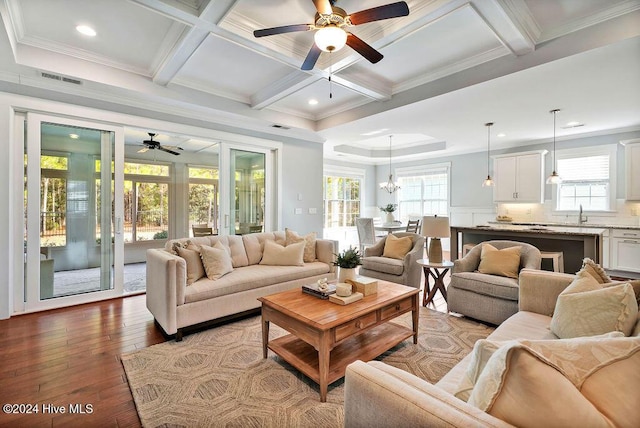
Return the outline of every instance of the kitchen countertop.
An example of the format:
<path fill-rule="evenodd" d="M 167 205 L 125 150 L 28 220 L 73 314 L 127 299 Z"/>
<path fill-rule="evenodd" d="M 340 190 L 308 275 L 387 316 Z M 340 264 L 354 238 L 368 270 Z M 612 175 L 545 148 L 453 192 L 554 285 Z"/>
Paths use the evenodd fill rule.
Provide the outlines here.
<path fill-rule="evenodd" d="M 516 221 L 512 222 L 503 222 L 493 221 L 488 223 L 491 225 L 506 225 L 521 226 L 544 227 L 580 228 L 590 228 L 613 229 L 640 230 L 640 225 L 613 225 L 590 223 L 584 223 L 582 226 L 574 223 L 564 223 L 542 222 L 520 222 Z"/>
<path fill-rule="evenodd" d="M 535 225 L 528 225 L 509 223 L 493 223 L 488 225 L 468 226 L 451 226 L 452 228 L 459 229 L 464 229 L 469 231 L 478 230 L 508 231 L 513 232 L 521 232 L 537 234 L 549 234 L 572 235 L 601 235 L 607 231 L 607 228 L 587 227 L 551 226 Z"/>

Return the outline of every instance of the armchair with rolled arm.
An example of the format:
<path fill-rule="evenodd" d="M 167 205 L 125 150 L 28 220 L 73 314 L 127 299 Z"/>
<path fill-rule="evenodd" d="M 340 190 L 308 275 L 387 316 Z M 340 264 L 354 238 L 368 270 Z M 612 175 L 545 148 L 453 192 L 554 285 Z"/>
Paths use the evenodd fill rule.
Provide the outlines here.
<path fill-rule="evenodd" d="M 411 238 L 412 242 L 412 247 L 402 260 L 387 257 L 383 257 L 385 243 L 388 237 L 388 235 L 383 238 L 370 247 L 366 247 L 359 272 L 360 275 L 384 280 L 417 288 L 420 288 L 422 268 L 416 261 L 424 257 L 424 237 L 416 233 L 406 232 L 398 232 L 393 234 L 397 237 L 401 238 L 407 236 Z"/>

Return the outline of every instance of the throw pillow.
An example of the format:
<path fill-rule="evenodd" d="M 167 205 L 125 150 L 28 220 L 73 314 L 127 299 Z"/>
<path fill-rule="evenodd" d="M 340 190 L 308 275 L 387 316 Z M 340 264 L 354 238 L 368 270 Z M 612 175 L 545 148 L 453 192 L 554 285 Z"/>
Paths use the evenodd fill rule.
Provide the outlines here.
<path fill-rule="evenodd" d="M 232 261 L 228 251 L 221 243 L 217 242 L 214 247 L 203 245 L 200 252 L 206 275 L 210 280 L 216 280 L 233 271 Z"/>
<path fill-rule="evenodd" d="M 640 387 L 640 338 L 578 338 L 574 339 L 530 341 L 512 341 L 499 348 L 489 360 L 469 398 L 470 404 L 512 425 L 523 427 L 558 426 L 586 426 L 590 427 L 635 426 L 640 420 L 640 406 L 636 405 Z"/>
<path fill-rule="evenodd" d="M 489 274 L 513 278 L 517 279 L 519 273 L 521 246 L 516 246 L 510 247 L 499 250 L 490 244 L 482 244 L 481 255 L 481 260 L 478 269 L 479 273 Z"/>
<path fill-rule="evenodd" d="M 296 243 L 304 241 L 305 243 L 303 258 L 304 262 L 314 262 L 316 259 L 316 233 L 312 232 L 304 236 L 299 236 L 296 232 L 286 228 L 285 231 L 285 246 Z"/>
<path fill-rule="evenodd" d="M 608 283 L 612 281 L 612 280 L 601 266 L 593 261 L 592 259 L 588 258 L 584 258 L 581 270 L 583 270 L 593 277 L 599 284 Z"/>
<path fill-rule="evenodd" d="M 182 257 L 186 263 L 187 276 L 186 281 L 187 287 L 206 275 L 205 271 L 199 250 L 192 246 L 194 248 L 184 248 L 179 246 L 175 248 L 178 256 Z"/>
<path fill-rule="evenodd" d="M 259 264 L 264 265 L 287 266 L 304 266 L 303 253 L 304 255 L 305 242 L 300 242 L 291 244 L 285 247 L 271 240 L 266 240 L 264 244 L 264 250 L 262 258 Z"/>
<path fill-rule="evenodd" d="M 610 286 L 600 284 L 588 273 L 584 271 L 579 271 L 574 280 L 558 297 L 550 327 L 551 331 L 560 338 L 568 338 L 601 334 L 613 331 L 622 331 L 627 337 L 631 334 L 635 324 L 638 313 L 638 307 L 633 290 L 630 284 L 626 283 Z"/>
<path fill-rule="evenodd" d="M 405 256 L 411 249 L 413 245 L 413 242 L 409 236 L 402 237 L 398 237 L 392 234 L 388 234 L 386 238 L 383 251 L 383 257 L 403 260 Z"/>
<path fill-rule="evenodd" d="M 485 339 L 481 339 L 475 342 L 471 355 L 471 359 L 462 378 L 457 391 L 454 395 L 458 398 L 464 401 L 468 401 L 471 393 L 480 375 L 493 353 L 502 346 L 504 342 L 498 342 Z"/>

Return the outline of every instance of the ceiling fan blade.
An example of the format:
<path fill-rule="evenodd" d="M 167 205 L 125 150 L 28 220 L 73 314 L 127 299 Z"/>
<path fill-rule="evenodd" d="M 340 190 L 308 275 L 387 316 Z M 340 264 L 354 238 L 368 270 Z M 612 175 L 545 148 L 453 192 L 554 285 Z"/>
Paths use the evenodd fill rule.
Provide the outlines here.
<path fill-rule="evenodd" d="M 350 15 L 349 18 L 353 25 L 357 25 L 370 22 L 409 15 L 409 9 L 407 3 L 403 1 L 360 11 Z"/>
<path fill-rule="evenodd" d="M 177 152 L 166 148 L 167 147 L 162 146 L 159 146 L 158 149 L 165 152 L 175 155 L 179 155 L 181 154 Z"/>
<path fill-rule="evenodd" d="M 322 51 L 318 48 L 316 44 L 314 43 L 311 48 L 301 67 L 302 70 L 312 70 L 316 63 Z"/>
<path fill-rule="evenodd" d="M 376 63 L 380 61 L 384 56 L 379 52 L 366 43 L 361 39 L 354 35 L 350 33 L 348 33 L 346 44 L 356 51 L 366 59 L 372 63 Z"/>
<path fill-rule="evenodd" d="M 294 25 L 290 25 L 256 30 L 254 32 L 254 37 L 258 38 L 261 37 L 292 32 L 304 31 L 308 31 L 312 29 L 312 25 L 308 24 L 298 24 Z"/>
<path fill-rule="evenodd" d="M 181 147 L 170 145 L 163 145 L 162 147 L 173 150 L 183 150 L 183 148 Z"/>
<path fill-rule="evenodd" d="M 313 0 L 315 6 L 319 14 L 324 15 L 329 15 L 333 13 L 333 12 L 330 1 L 328 0 Z"/>
<path fill-rule="evenodd" d="M 140 153 L 144 153 L 148 151 L 149 149 L 148 147 L 144 147 L 140 149 L 136 152 Z"/>

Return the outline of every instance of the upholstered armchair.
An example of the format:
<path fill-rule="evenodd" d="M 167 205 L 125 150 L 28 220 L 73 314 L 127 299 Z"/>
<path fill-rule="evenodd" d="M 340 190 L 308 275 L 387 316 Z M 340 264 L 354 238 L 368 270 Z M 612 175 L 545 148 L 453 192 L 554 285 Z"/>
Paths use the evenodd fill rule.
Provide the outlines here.
<path fill-rule="evenodd" d="M 412 242 L 412 246 L 402 259 L 388 257 L 384 257 L 385 244 L 390 235 L 384 237 L 373 245 L 369 247 L 365 248 L 361 266 L 359 272 L 360 275 L 379 279 L 414 287 L 420 289 L 422 268 L 416 261 L 424 257 L 424 237 L 416 233 L 404 232 L 397 232 L 392 235 L 397 238 L 410 237 Z"/>
<path fill-rule="evenodd" d="M 541 262 L 541 253 L 535 246 L 526 243 L 511 241 L 487 241 L 473 247 L 462 259 L 455 260 L 451 273 L 451 277 L 447 292 L 448 297 L 447 302 L 449 311 L 459 313 L 475 319 L 498 325 L 518 311 L 518 305 L 519 285 L 516 273 L 516 278 L 478 272 L 482 251 L 482 244 L 489 244 L 499 250 L 516 246 L 520 246 L 520 263 L 517 272 L 525 268 L 540 270 Z"/>

